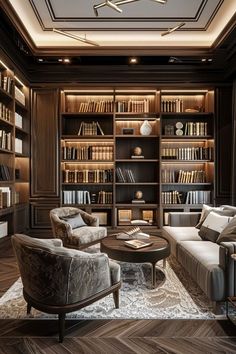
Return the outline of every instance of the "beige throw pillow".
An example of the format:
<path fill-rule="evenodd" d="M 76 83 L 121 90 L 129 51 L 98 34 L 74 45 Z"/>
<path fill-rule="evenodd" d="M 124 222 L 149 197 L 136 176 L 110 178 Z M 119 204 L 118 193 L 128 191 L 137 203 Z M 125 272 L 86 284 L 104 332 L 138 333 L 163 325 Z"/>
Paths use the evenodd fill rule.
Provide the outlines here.
<path fill-rule="evenodd" d="M 202 239 L 207 241 L 216 242 L 220 234 L 227 226 L 232 219 L 232 217 L 225 215 L 219 215 L 219 213 L 211 211 L 208 215 L 204 221 L 200 229 L 199 234 Z"/>
<path fill-rule="evenodd" d="M 224 229 L 220 234 L 216 242 L 218 243 L 223 242 L 236 241 L 236 216 L 234 216 L 227 226 Z"/>
<path fill-rule="evenodd" d="M 209 206 L 205 204 L 203 204 L 202 210 L 199 222 L 198 223 L 195 227 L 199 229 L 200 229 L 204 221 L 211 211 L 220 211 L 224 209 L 221 207 L 215 207 Z"/>

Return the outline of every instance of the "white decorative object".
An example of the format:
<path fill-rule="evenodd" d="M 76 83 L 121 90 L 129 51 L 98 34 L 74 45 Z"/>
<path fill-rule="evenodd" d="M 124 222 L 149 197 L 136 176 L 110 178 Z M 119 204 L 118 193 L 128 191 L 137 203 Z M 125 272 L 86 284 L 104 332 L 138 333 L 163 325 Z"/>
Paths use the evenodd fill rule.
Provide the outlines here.
<path fill-rule="evenodd" d="M 152 131 L 152 127 L 148 120 L 144 120 L 143 124 L 141 125 L 140 130 L 141 135 L 150 135 Z"/>

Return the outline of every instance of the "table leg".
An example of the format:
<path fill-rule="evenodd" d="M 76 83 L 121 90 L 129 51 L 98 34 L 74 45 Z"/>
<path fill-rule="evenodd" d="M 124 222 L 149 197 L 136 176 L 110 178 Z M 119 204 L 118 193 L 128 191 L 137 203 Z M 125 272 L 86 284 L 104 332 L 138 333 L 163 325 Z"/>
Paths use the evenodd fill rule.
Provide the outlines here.
<path fill-rule="evenodd" d="M 156 262 L 151 263 L 152 265 L 152 285 L 154 289 L 156 286 Z"/>

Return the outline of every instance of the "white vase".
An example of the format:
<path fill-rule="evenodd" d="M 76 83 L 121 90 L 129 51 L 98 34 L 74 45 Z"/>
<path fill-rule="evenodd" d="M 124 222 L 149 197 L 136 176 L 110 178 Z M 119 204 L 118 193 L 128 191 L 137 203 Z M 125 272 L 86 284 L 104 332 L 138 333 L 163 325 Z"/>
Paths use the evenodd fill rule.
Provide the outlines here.
<path fill-rule="evenodd" d="M 144 120 L 143 124 L 141 125 L 140 130 L 141 135 L 150 135 L 152 131 L 152 127 L 148 120 Z"/>

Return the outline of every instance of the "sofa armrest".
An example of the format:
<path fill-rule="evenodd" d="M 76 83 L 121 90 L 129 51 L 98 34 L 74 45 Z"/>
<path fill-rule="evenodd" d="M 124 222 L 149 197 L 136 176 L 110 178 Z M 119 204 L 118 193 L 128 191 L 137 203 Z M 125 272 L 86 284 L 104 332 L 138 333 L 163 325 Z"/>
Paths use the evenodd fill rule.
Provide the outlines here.
<path fill-rule="evenodd" d="M 179 227 L 186 226 L 196 226 L 199 220 L 201 213 L 199 212 L 169 212 L 168 222 L 169 226 Z"/>
<path fill-rule="evenodd" d="M 220 263 L 221 267 L 224 267 L 226 271 L 226 276 L 227 292 L 226 296 L 236 296 L 236 259 L 232 258 L 231 256 L 236 253 L 236 242 L 221 242 L 220 245 Z"/>

